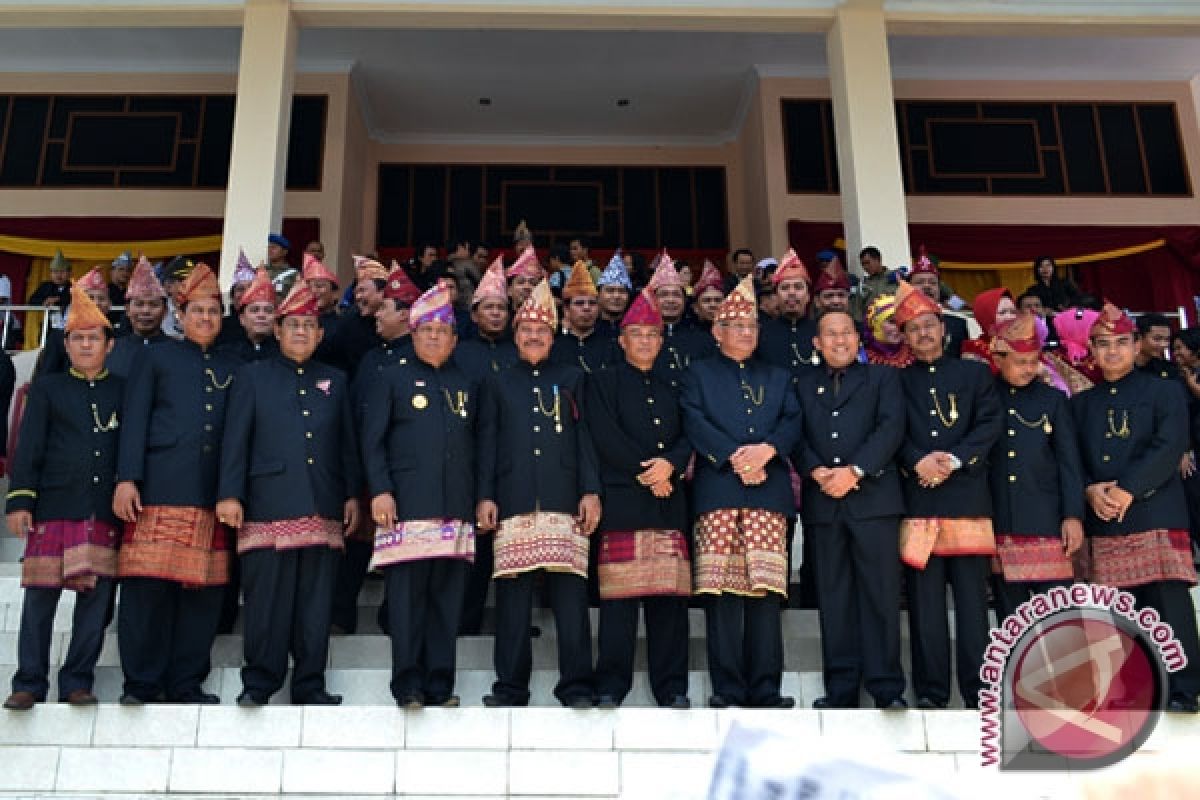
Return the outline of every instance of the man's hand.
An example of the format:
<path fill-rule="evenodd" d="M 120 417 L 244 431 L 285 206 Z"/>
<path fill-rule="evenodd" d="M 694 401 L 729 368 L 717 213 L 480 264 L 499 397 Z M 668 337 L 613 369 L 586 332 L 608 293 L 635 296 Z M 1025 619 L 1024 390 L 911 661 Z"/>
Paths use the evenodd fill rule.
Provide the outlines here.
<path fill-rule="evenodd" d="M 941 457 L 945 455 L 937 451 L 926 455 L 918 461 L 915 467 L 921 487 L 932 488 L 943 482 L 951 473 L 949 466 Z"/>
<path fill-rule="evenodd" d="M 1069 558 L 1073 556 L 1080 548 L 1082 545 L 1084 533 L 1081 521 L 1075 518 L 1065 518 L 1061 525 L 1061 533 L 1063 541 L 1064 553 Z"/>
<path fill-rule="evenodd" d="M 1182 458 L 1180 466 L 1180 473 L 1182 478 L 1186 480 L 1192 476 L 1196 471 L 1196 463 L 1194 451 L 1188 451 Z"/>
<path fill-rule="evenodd" d="M 1106 481 L 1092 484 L 1086 487 L 1085 494 L 1087 501 L 1093 512 L 1100 520 L 1107 522 L 1115 519 L 1119 510 L 1116 504 L 1108 495 L 1108 490 L 1116 485 L 1116 481 Z"/>
<path fill-rule="evenodd" d="M 760 469 L 747 472 L 739 472 L 738 476 L 746 486 L 758 486 L 765 482 L 767 478 L 766 470 L 761 468 Z"/>
<path fill-rule="evenodd" d="M 638 482 L 644 486 L 649 487 L 669 480 L 674 471 L 672 464 L 664 458 L 657 457 L 639 463 L 645 470 L 637 476 Z"/>
<path fill-rule="evenodd" d="M 651 492 L 656 498 L 663 499 L 668 498 L 673 492 L 673 484 L 668 480 L 655 484 L 650 487 Z"/>
<path fill-rule="evenodd" d="M 759 443 L 750 445 L 744 445 L 736 450 L 730 458 L 731 465 L 737 473 L 751 473 L 761 470 L 765 470 L 766 465 L 776 454 L 774 446 L 767 443 Z"/>
<path fill-rule="evenodd" d="M 498 508 L 495 502 L 491 500 L 482 500 L 478 502 L 476 510 L 476 526 L 479 530 L 486 531 L 496 530 L 498 517 Z"/>
<path fill-rule="evenodd" d="M 815 468 L 810 472 L 810 476 L 824 492 L 826 482 L 831 478 L 833 472 L 829 467 L 820 466 Z"/>
<path fill-rule="evenodd" d="M 1114 481 L 1114 485 L 1110 486 L 1106 492 L 1108 498 L 1112 507 L 1115 508 L 1117 522 L 1122 521 L 1133 501 L 1132 494 L 1116 485 Z"/>
<path fill-rule="evenodd" d="M 113 501 L 113 510 L 117 517 L 126 522 L 135 523 L 138 515 L 142 509 L 139 490 L 133 481 L 122 481 L 116 485 Z"/>
<path fill-rule="evenodd" d="M 11 512 L 6 515 L 6 521 L 9 529 L 17 538 L 25 538 L 33 528 L 33 521 L 31 512 L 22 510 Z"/>
<path fill-rule="evenodd" d="M 218 502 L 216 506 L 216 514 L 218 522 L 234 529 L 238 529 L 242 526 L 244 513 L 242 504 L 239 500 L 232 498 L 228 498 Z"/>
<path fill-rule="evenodd" d="M 836 499 L 841 499 L 858 487 L 859 479 L 850 467 L 840 467 L 831 470 L 831 477 L 821 487 L 824 493 Z"/>
<path fill-rule="evenodd" d="M 590 493 L 583 495 L 579 503 L 579 515 L 577 521 L 586 536 L 590 536 L 599 524 L 602 511 L 600 500 L 598 495 Z"/>
<path fill-rule="evenodd" d="M 359 503 L 357 498 L 349 498 L 344 502 L 343 513 L 343 531 L 348 534 L 356 530 L 359 524 L 360 512 Z"/>
<path fill-rule="evenodd" d="M 372 519 L 377 527 L 389 530 L 395 528 L 396 509 L 394 497 L 389 491 L 375 496 L 371 502 L 371 513 Z"/>

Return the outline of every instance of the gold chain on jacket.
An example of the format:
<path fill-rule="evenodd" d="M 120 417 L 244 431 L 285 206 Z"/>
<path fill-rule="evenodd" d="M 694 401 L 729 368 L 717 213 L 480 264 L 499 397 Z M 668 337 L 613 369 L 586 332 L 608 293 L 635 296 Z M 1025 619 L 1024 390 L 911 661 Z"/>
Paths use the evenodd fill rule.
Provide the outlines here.
<path fill-rule="evenodd" d="M 959 415 L 957 408 L 957 398 L 955 393 L 948 393 L 950 408 L 948 413 L 944 413 L 939 400 L 935 386 L 931 387 L 930 391 L 933 401 L 936 413 L 942 424 L 946 428 L 951 428 L 957 422 Z"/>
<path fill-rule="evenodd" d="M 1122 411 L 1122 420 L 1119 429 L 1115 424 L 1115 409 L 1109 408 L 1107 412 L 1107 419 L 1108 433 L 1119 438 L 1127 438 L 1132 434 L 1129 425 L 1129 415 L 1127 410 Z"/>

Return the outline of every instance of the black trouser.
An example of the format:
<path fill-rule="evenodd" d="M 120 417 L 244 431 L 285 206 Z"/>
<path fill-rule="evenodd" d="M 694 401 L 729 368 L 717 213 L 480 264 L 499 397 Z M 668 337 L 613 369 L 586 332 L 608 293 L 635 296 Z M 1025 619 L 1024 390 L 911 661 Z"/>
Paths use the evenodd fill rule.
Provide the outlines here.
<path fill-rule="evenodd" d="M 391 692 L 398 702 L 415 695 L 431 704 L 442 704 L 453 694 L 456 665 L 456 639 L 470 563 L 458 558 L 432 558 L 384 567 L 388 605 L 388 632 L 391 640 L 392 658 Z"/>
<path fill-rule="evenodd" d="M 356 633 L 358 618 L 358 598 L 365 579 L 373 552 L 373 543 L 347 538 L 345 542 L 345 552 L 338 565 L 334 595 L 331 623 L 339 627 L 346 635 Z"/>
<path fill-rule="evenodd" d="M 772 704 L 780 698 L 783 664 L 783 649 L 781 623 L 782 596 L 771 592 L 763 597 L 747 597 L 730 593 L 706 597 L 706 626 L 708 665 L 714 694 L 734 705 L 751 707 Z"/>
<path fill-rule="evenodd" d="M 541 572 L 555 621 L 560 677 L 553 694 L 566 706 L 575 698 L 592 696 L 591 674 L 592 658 L 586 579 L 571 573 L 537 570 L 495 580 L 497 629 L 495 637 L 494 661 L 497 678 L 493 686 L 493 694 L 506 704 L 527 705 L 530 694 L 528 689 L 532 666 L 530 627 L 535 577 Z"/>
<path fill-rule="evenodd" d="M 814 524 L 808 527 L 806 540 L 812 542 L 821 634 L 824 681 L 827 701 L 834 707 L 849 708 L 859 706 L 860 683 L 877 702 L 885 704 L 904 695 L 905 680 L 901 663 L 899 603 L 901 570 L 897 554 L 899 516 L 863 520 L 847 519 L 840 511 L 832 524 Z"/>
<path fill-rule="evenodd" d="M 1014 582 L 1006 581 L 1001 574 L 992 574 L 993 601 L 997 625 L 1002 626 L 1005 619 L 1016 611 L 1021 604 L 1027 602 L 1035 594 L 1044 593 L 1055 587 L 1068 587 L 1073 584 L 1072 580 L 1029 582 Z"/>
<path fill-rule="evenodd" d="M 325 671 L 328 659 L 330 619 L 333 589 L 340 553 L 324 545 L 286 550 L 258 549 L 242 553 L 242 581 L 245 597 L 244 652 L 246 664 L 241 671 L 243 688 L 264 701 L 282 687 L 287 675 L 289 652 L 294 660 L 290 690 L 292 702 L 302 702 L 325 689 Z"/>
<path fill-rule="evenodd" d="M 477 529 L 475 559 L 470 568 L 466 581 L 461 619 L 458 630 L 460 635 L 477 635 L 481 633 L 484 610 L 494 567 L 494 532 L 481 532 Z"/>
<path fill-rule="evenodd" d="M 58 675 L 58 696 L 63 701 L 73 691 L 81 689 L 91 690 L 94 682 L 94 669 L 102 648 L 107 613 L 115 582 L 112 578 L 98 577 L 94 589 L 76 593 L 70 643 Z M 49 659 L 55 612 L 61 595 L 62 589 L 30 587 L 24 590 L 18 645 L 18 666 L 12 680 L 13 691 L 29 691 L 40 701 L 45 701 L 48 690 Z"/>
<path fill-rule="evenodd" d="M 918 698 L 926 698 L 940 705 L 948 704 L 950 694 L 950 654 L 946 594 L 947 581 L 953 593 L 956 625 L 955 637 L 958 686 L 966 707 L 975 709 L 982 684 L 979 672 L 988 638 L 989 627 L 986 585 L 991 560 L 985 556 L 962 556 L 944 557 L 931 555 L 925 570 L 905 567 L 908 596 L 913 689 Z"/>
<path fill-rule="evenodd" d="M 228 634 L 233 632 L 239 614 L 241 595 L 241 569 L 240 556 L 234 551 L 229 553 L 229 581 L 225 586 L 218 632 L 222 634 Z"/>
<path fill-rule="evenodd" d="M 1188 584 L 1182 581 L 1160 581 L 1127 590 L 1134 595 L 1139 608 L 1151 607 L 1157 610 L 1162 621 L 1170 625 L 1187 658 L 1187 665 L 1181 670 L 1168 674 L 1168 684 L 1170 697 L 1195 701 L 1200 693 L 1200 637 L 1197 632 L 1196 615 Z"/>
<path fill-rule="evenodd" d="M 619 705 L 625 699 L 632 686 L 639 604 L 643 608 L 646 624 L 648 671 L 652 692 L 658 705 L 667 707 L 676 696 L 686 696 L 688 691 L 688 598 L 684 596 L 653 596 L 644 598 L 606 599 L 600 601 L 595 691 L 597 695 L 611 695 Z"/>
<path fill-rule="evenodd" d="M 223 586 L 185 588 L 178 582 L 160 579 L 135 577 L 121 579 L 121 602 L 118 614 L 118 643 L 124 675 L 124 692 L 146 701 L 159 700 L 164 694 L 167 700 L 184 698 L 200 690 L 210 671 L 212 647 L 218 626 L 224 590 Z"/>

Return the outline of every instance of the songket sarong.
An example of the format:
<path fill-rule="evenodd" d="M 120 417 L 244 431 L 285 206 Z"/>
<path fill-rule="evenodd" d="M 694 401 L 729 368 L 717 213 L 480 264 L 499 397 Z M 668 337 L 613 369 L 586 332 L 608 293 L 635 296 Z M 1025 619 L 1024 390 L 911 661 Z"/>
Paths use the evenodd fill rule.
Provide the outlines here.
<path fill-rule="evenodd" d="M 993 573 L 1002 575 L 1004 580 L 1009 583 L 1072 581 L 1074 576 L 1072 560 L 1066 556 L 1061 538 L 1052 536 L 1022 536 L 1007 534 L 995 534 L 997 554 L 992 561 Z"/>
<path fill-rule="evenodd" d="M 399 521 L 393 529 L 377 528 L 374 540 L 374 549 L 369 569 L 380 568 L 407 562 L 437 558 L 453 558 L 474 562 L 475 534 L 474 525 L 457 519 L 424 519 Z"/>
<path fill-rule="evenodd" d="M 175 581 L 190 587 L 217 586 L 227 584 L 229 577 L 229 528 L 217 523 L 214 510 L 185 506 L 144 506 L 135 523 L 126 523 L 121 547 L 118 557 L 118 577 L 144 577 Z"/>
<path fill-rule="evenodd" d="M 27 538 L 22 566 L 21 586 L 25 588 L 49 588 L 85 591 L 95 588 L 97 578 L 116 576 L 119 530 L 108 522 L 93 520 L 50 520 L 35 525 Z"/>
<path fill-rule="evenodd" d="M 618 599 L 668 595 L 691 596 L 691 569 L 686 540 L 680 530 L 645 529 L 630 531 L 607 531 L 602 534 L 598 563 L 599 592 L 602 599 Z"/>
<path fill-rule="evenodd" d="M 571 573 L 587 579 L 589 550 L 588 538 L 582 533 L 571 515 L 559 512 L 535 512 L 507 518 L 501 521 L 494 538 L 494 578 L 510 577 L 538 569 Z"/>
<path fill-rule="evenodd" d="M 924 569 L 931 555 L 946 557 L 979 555 L 992 556 L 996 554 L 996 547 L 991 520 L 986 518 L 907 518 L 902 520 L 900 528 L 900 547 L 901 559 L 906 565 L 919 569 Z"/>
<path fill-rule="evenodd" d="M 1091 582 L 1121 588 L 1130 588 L 1161 581 L 1183 581 L 1193 585 L 1198 581 L 1192 559 L 1189 533 L 1185 530 L 1156 529 L 1144 532 L 1110 536 L 1089 537 Z"/>
<path fill-rule="evenodd" d="M 770 591 L 787 597 L 787 519 L 783 514 L 759 509 L 718 509 L 701 515 L 697 520 L 695 535 L 695 593 L 700 594 L 714 594 L 729 593 L 762 598 Z"/>
<path fill-rule="evenodd" d="M 341 521 L 313 516 L 266 522 L 244 522 L 237 535 L 237 550 L 239 554 L 254 550 L 271 549 L 279 551 L 318 546 L 339 550 L 344 549 L 344 539 Z"/>

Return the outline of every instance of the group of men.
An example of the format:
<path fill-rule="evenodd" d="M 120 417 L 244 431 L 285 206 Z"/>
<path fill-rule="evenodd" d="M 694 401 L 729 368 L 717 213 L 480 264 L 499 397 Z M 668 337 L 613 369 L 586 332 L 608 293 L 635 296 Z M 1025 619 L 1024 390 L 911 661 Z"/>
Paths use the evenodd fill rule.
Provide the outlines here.
<path fill-rule="evenodd" d="M 1088 579 L 1131 590 L 1172 626 L 1190 662 L 1170 677 L 1169 708 L 1196 712 L 1200 651 L 1188 585 L 1195 582 L 1179 466 L 1189 443 L 1187 406 L 1176 386 L 1135 367 L 1138 334 L 1128 316 L 1108 305 L 1087 326 L 1096 384 L 1071 398 L 1045 381 L 1043 337 L 1029 313 L 1007 317 L 986 331 L 985 363 L 956 356 L 966 330 L 949 331 L 936 266 L 925 256 L 857 321 L 845 271 L 834 257 L 811 273 L 792 251 L 769 270 L 779 315 L 763 319 L 751 273 L 731 285 L 709 264 L 691 285 L 664 252 L 645 286 L 635 290 L 629 265 L 617 256 L 601 271 L 580 260 L 552 284 L 527 238 L 508 266 L 498 257 L 469 286 L 439 277 L 419 288 L 408 268 L 355 258 L 354 309 L 337 313 L 338 277 L 310 252 L 285 296 L 267 271 L 240 260 L 231 319 L 222 321 L 221 292 L 209 267 L 180 260 L 166 289 L 143 258 L 125 294 L 129 333 L 114 339 L 99 270 L 75 282 L 62 341 L 64 369 L 40 369 L 26 404 L 8 500 L 9 530 L 27 538 L 18 669 L 5 707 L 22 710 L 47 699 L 50 626 L 62 588 L 78 592 L 71 642 L 57 681 L 61 701 L 94 704 L 91 676 L 118 583 L 117 634 L 125 680 L 121 703 L 218 701 L 204 689 L 211 647 L 236 580 L 245 604 L 241 706 L 261 706 L 285 684 L 290 656 L 293 704 L 338 704 L 324 682 L 330 632 L 353 630 L 357 594 L 368 569 L 382 573 L 387 593 L 380 621 L 392 641 L 392 695 L 402 707 L 455 706 L 456 635 L 478 631 L 489 580 L 495 587 L 495 681 L 485 706 L 522 706 L 530 702 L 532 608 L 539 584 L 556 621 L 559 702 L 571 708 L 615 708 L 631 691 L 639 606 L 645 611 L 650 687 L 660 707 L 688 708 L 688 598 L 704 602 L 711 707 L 785 708 L 782 616 L 795 520 L 800 518 L 819 604 L 825 691 L 816 708 L 858 707 L 863 689 L 883 711 L 908 709 L 899 635 L 902 586 L 909 611 L 912 695 L 923 710 L 949 705 L 953 662 L 963 706 L 977 706 L 991 592 L 1001 618 L 1038 591 L 1079 578 L 1073 555 L 1085 546 Z M 595 655 L 588 616 L 589 583 L 601 610 Z M 955 654 L 948 634 L 947 585 L 955 599 Z M 181 339 L 162 334 L 166 315 L 175 314 Z"/>

